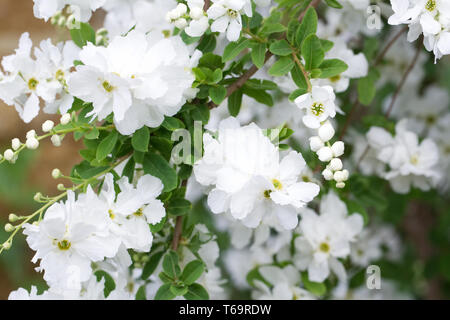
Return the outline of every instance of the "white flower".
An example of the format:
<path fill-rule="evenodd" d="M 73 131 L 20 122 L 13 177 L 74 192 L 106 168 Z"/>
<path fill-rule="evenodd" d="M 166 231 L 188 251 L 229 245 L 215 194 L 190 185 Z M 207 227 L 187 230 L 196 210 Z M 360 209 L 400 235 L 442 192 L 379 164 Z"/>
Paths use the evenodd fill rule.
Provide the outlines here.
<path fill-rule="evenodd" d="M 48 208 L 43 219 L 38 225 L 26 224 L 24 230 L 29 245 L 36 253 L 32 260 L 34 262 L 41 260 L 38 270 L 44 270 L 44 279 L 51 285 L 75 290 L 79 290 L 81 282 L 88 280 L 92 273 L 91 262 L 101 261 L 106 257 L 113 257 L 116 253 L 120 244 L 120 240 L 109 232 L 111 222 L 105 204 L 95 194 L 89 186 L 86 194 L 80 195 L 76 201 L 73 191 L 68 191 L 68 198 L 66 202 L 56 203 Z"/>
<path fill-rule="evenodd" d="M 171 116 L 177 113 L 186 100 L 186 94 L 192 90 L 191 85 L 195 78 L 190 70 L 193 66 L 186 46 L 179 37 L 164 38 L 160 35 L 154 32 L 147 35 L 133 30 L 124 37 L 116 36 L 107 47 L 96 47 L 89 43 L 80 53 L 80 60 L 85 64 L 77 67 L 77 71 L 72 74 L 68 82 L 70 93 L 85 101 L 93 103 L 94 109 L 88 114 L 97 116 L 100 121 L 114 111 L 114 124 L 122 134 L 130 134 L 143 126 L 156 127 L 162 123 L 165 115 Z"/>
<path fill-rule="evenodd" d="M 214 20 L 211 26 L 211 32 L 226 32 L 227 38 L 230 41 L 235 41 L 239 39 L 240 34 L 242 27 L 242 21 L 241 14 L 244 14 L 251 18 L 252 14 L 251 1 L 246 0 L 212 0 L 213 3 L 207 12 L 209 18 Z"/>
<path fill-rule="evenodd" d="M 295 100 L 297 107 L 306 111 L 306 115 L 302 117 L 303 122 L 307 127 L 315 129 L 319 128 L 321 123 L 329 118 L 329 117 L 334 118 L 336 114 L 336 107 L 334 103 L 335 97 L 332 87 L 328 86 L 318 87 L 320 86 L 313 86 L 312 91 L 298 97 Z"/>
<path fill-rule="evenodd" d="M 89 20 L 93 11 L 94 11 L 101 7 L 108 0 L 88 0 L 90 1 L 82 0 L 34 0 L 34 13 L 35 17 L 43 19 L 46 21 L 58 12 L 63 10 L 66 5 L 71 5 L 71 10 L 75 17 L 77 21 L 81 21 L 85 22 Z"/>
<path fill-rule="evenodd" d="M 302 218 L 299 225 L 299 229 L 301 236 L 295 239 L 295 245 L 297 252 L 294 260 L 295 265 L 302 270 L 308 270 L 309 281 L 322 282 L 330 275 L 330 269 L 337 275 L 340 280 L 345 280 L 346 276 L 345 270 L 342 264 L 338 259 L 347 257 L 350 253 L 350 243 L 354 241 L 357 234 L 361 232 L 363 225 L 363 218 L 358 214 L 353 214 L 348 217 L 346 205 L 333 193 L 330 193 L 322 198 L 320 209 L 320 216 L 311 210 L 305 210 L 302 214 Z"/>
<path fill-rule="evenodd" d="M 264 279 L 274 286 L 270 289 L 266 284 L 259 280 L 255 280 L 254 283 L 258 291 L 254 291 L 252 295 L 255 299 L 264 300 L 311 300 L 316 298 L 306 290 L 300 287 L 300 274 L 298 270 L 290 265 L 283 268 L 272 266 L 261 266 L 258 270 Z"/>
<path fill-rule="evenodd" d="M 110 226 L 111 232 L 121 239 L 126 248 L 138 251 L 149 251 L 153 240 L 153 237 L 148 224 L 156 224 L 166 215 L 165 210 L 162 202 L 156 198 L 162 192 L 163 186 L 162 182 L 157 178 L 150 175 L 144 175 L 138 181 L 136 187 L 128 182 L 128 178 L 124 177 L 117 181 L 120 191 L 116 196 L 112 174 L 106 174 L 103 189 L 100 194 L 100 198 L 105 202 L 111 222 Z"/>

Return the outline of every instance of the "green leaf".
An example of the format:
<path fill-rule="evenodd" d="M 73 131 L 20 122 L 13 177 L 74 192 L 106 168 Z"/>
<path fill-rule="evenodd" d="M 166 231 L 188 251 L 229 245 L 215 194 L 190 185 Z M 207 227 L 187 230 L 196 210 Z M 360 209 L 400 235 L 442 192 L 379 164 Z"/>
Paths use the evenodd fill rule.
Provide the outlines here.
<path fill-rule="evenodd" d="M 338 2 L 339 1 L 334 0 L 325 0 L 326 4 L 331 7 L 333 8 L 340 9 L 344 7 Z"/>
<path fill-rule="evenodd" d="M 81 22 L 79 28 L 74 28 L 70 30 L 70 34 L 72 39 L 76 45 L 80 47 L 80 48 L 85 46 L 88 42 L 95 44 L 96 33 L 95 32 L 93 28 L 87 23 Z"/>
<path fill-rule="evenodd" d="M 323 61 L 319 67 L 321 71 L 320 78 L 329 78 L 334 77 L 347 70 L 348 69 L 348 65 L 343 61 L 338 59 L 326 59 L 328 60 L 323 60 Z"/>
<path fill-rule="evenodd" d="M 317 25 L 318 19 L 317 14 L 314 8 L 310 7 L 306 12 L 298 29 L 296 33 L 295 39 L 295 43 L 297 47 L 301 48 L 302 52 L 303 50 L 303 43 L 306 38 L 311 35 L 315 34 L 317 30 Z"/>
<path fill-rule="evenodd" d="M 358 90 L 358 98 L 361 104 L 365 105 L 369 105 L 372 101 L 374 99 L 376 92 L 376 82 L 378 79 L 378 73 L 375 69 L 371 69 L 366 77 L 359 79 L 357 88 Z"/>
<path fill-rule="evenodd" d="M 113 150 L 117 142 L 118 138 L 119 135 L 117 131 L 112 131 L 106 138 L 101 141 L 97 149 L 96 154 L 96 158 L 99 162 L 100 161 L 106 158 Z"/>
<path fill-rule="evenodd" d="M 231 116 L 236 117 L 239 113 L 242 103 L 242 101 L 243 91 L 240 89 L 232 93 L 228 98 L 228 109 Z"/>
<path fill-rule="evenodd" d="M 296 85 L 301 89 L 303 89 L 307 90 L 308 87 L 307 80 L 305 77 L 305 76 L 298 65 L 295 65 L 291 71 L 291 76 Z"/>
<path fill-rule="evenodd" d="M 195 283 L 188 287 L 188 292 L 183 296 L 188 300 L 207 300 L 209 299 L 209 295 L 208 293 L 202 285 Z"/>
<path fill-rule="evenodd" d="M 172 284 L 170 288 L 171 292 L 176 296 L 182 296 L 188 292 L 188 287 L 184 285 L 178 285 Z"/>
<path fill-rule="evenodd" d="M 162 126 L 166 129 L 170 131 L 176 131 L 174 130 L 185 128 L 185 127 L 184 123 L 180 120 L 176 118 L 172 117 L 168 117 L 166 116 L 162 124 Z"/>
<path fill-rule="evenodd" d="M 146 286 L 145 284 L 141 286 L 140 286 L 137 292 L 136 291 L 135 299 L 138 300 L 147 300 L 146 297 Z"/>
<path fill-rule="evenodd" d="M 320 40 L 316 35 L 312 34 L 307 37 L 303 42 L 301 51 L 305 61 L 305 66 L 306 70 L 310 71 L 314 69 L 318 68 L 324 59 L 325 54 L 321 46 Z"/>
<path fill-rule="evenodd" d="M 176 252 L 172 250 L 171 250 L 164 256 L 162 266 L 163 270 L 169 277 L 173 278 L 177 278 L 181 274 L 181 270 L 178 263 L 178 256 Z"/>
<path fill-rule="evenodd" d="M 270 69 L 268 71 L 269 74 L 273 76 L 282 76 L 289 72 L 294 66 L 294 61 L 290 58 L 292 57 L 283 57 L 278 60 L 278 61 L 274 63 Z"/>
<path fill-rule="evenodd" d="M 232 42 L 225 47 L 224 52 L 222 57 L 222 61 L 225 62 L 233 59 L 238 56 L 239 53 L 246 48 L 248 48 L 250 43 L 250 39 L 244 38 L 242 38 L 236 42 Z"/>
<path fill-rule="evenodd" d="M 265 23 L 263 27 L 261 29 L 259 33 L 260 33 L 260 35 L 264 37 L 274 33 L 278 33 L 283 32 L 286 30 L 286 27 L 280 23 Z"/>
<path fill-rule="evenodd" d="M 300 88 L 302 89 L 297 89 L 292 92 L 289 96 L 289 100 L 293 101 L 298 97 L 306 93 L 307 93 L 307 89 L 305 88 Z"/>
<path fill-rule="evenodd" d="M 212 34 L 208 35 L 204 35 L 201 40 L 198 46 L 196 48 L 204 53 L 212 52 L 215 49 L 216 45 L 216 37 Z"/>
<path fill-rule="evenodd" d="M 276 55 L 281 56 L 286 56 L 291 54 L 292 53 L 292 49 L 288 42 L 287 41 L 283 39 L 284 40 L 279 40 L 275 42 L 272 43 L 269 48 L 270 52 L 271 52 Z"/>
<path fill-rule="evenodd" d="M 128 182 L 130 182 L 130 184 L 133 180 L 135 168 L 135 162 L 133 158 L 131 157 L 126 164 L 123 171 L 122 176 L 124 176 L 128 177 Z"/>
<path fill-rule="evenodd" d="M 150 153 L 145 156 L 143 163 L 143 167 L 144 173 L 152 175 L 160 179 L 164 185 L 163 192 L 168 192 L 174 190 L 177 186 L 177 175 L 175 169 L 171 167 L 167 160 L 160 155 L 155 153 Z"/>
<path fill-rule="evenodd" d="M 263 66 L 265 61 L 266 45 L 265 43 L 257 43 L 252 46 L 251 56 L 253 64 L 257 67 L 260 68 Z"/>
<path fill-rule="evenodd" d="M 170 283 L 165 283 L 159 288 L 155 295 L 155 300 L 171 300 L 175 298 L 177 296 L 175 295 L 174 295 L 170 289 L 171 285 Z"/>
<path fill-rule="evenodd" d="M 227 92 L 226 88 L 223 86 L 218 86 L 214 87 L 210 87 L 209 90 L 209 96 L 210 96 L 212 101 L 217 105 L 218 105 L 226 98 Z"/>
<path fill-rule="evenodd" d="M 291 44 L 295 44 L 295 39 L 296 33 L 300 25 L 300 24 L 297 19 L 292 19 L 289 23 L 288 25 L 286 38 Z"/>
<path fill-rule="evenodd" d="M 97 281 L 99 281 L 103 278 L 105 279 L 104 292 L 105 297 L 109 296 L 109 295 L 116 287 L 116 285 L 112 277 L 106 272 L 102 270 L 99 270 L 94 273 L 94 274 L 96 277 Z"/>
<path fill-rule="evenodd" d="M 149 260 L 145 265 L 142 272 L 141 277 L 141 279 L 145 280 L 149 278 L 153 273 L 156 269 L 164 253 L 163 251 L 159 251 L 161 252 L 157 252 L 152 255 Z"/>
<path fill-rule="evenodd" d="M 360 214 L 362 217 L 364 221 L 364 225 L 367 225 L 369 221 L 369 216 L 365 208 L 359 203 L 355 201 L 349 200 L 347 200 L 346 203 L 349 214 Z"/>
<path fill-rule="evenodd" d="M 176 216 L 184 215 L 188 213 L 191 209 L 192 208 L 192 204 L 187 200 L 185 199 L 179 198 L 177 199 L 171 199 L 167 205 L 166 209 L 169 214 Z"/>
<path fill-rule="evenodd" d="M 269 106 L 273 106 L 274 102 L 272 96 L 265 91 L 252 88 L 246 85 L 244 85 L 243 89 L 243 93 L 261 103 Z"/>
<path fill-rule="evenodd" d="M 144 126 L 135 132 L 132 137 L 131 143 L 134 149 L 141 152 L 147 152 L 150 139 L 150 132 L 148 128 L 149 127 Z"/>
<path fill-rule="evenodd" d="M 334 43 L 332 41 L 324 39 L 320 39 L 320 41 L 322 48 L 325 52 L 328 52 L 334 45 Z"/>
<path fill-rule="evenodd" d="M 183 270 L 183 271 L 180 277 L 180 280 L 184 282 L 185 284 L 190 285 L 194 283 L 203 273 L 205 269 L 205 266 L 203 262 L 199 260 L 194 260 L 187 264 Z"/>
<path fill-rule="evenodd" d="M 303 284 L 304 284 L 305 288 L 306 289 L 312 293 L 317 296 L 323 296 L 326 292 L 326 288 L 325 284 L 321 283 L 315 282 L 310 281 L 306 272 L 302 272 L 301 276 Z"/>

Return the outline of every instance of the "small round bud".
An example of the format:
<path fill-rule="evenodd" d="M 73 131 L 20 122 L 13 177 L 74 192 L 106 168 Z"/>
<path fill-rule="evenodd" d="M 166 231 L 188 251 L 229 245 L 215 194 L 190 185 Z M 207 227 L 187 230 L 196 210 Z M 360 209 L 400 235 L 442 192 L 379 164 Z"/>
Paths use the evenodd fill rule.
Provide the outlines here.
<path fill-rule="evenodd" d="M 198 7 L 195 7 L 190 10 L 190 17 L 193 19 L 198 20 L 204 16 L 204 12 L 202 8 Z"/>
<path fill-rule="evenodd" d="M 13 151 L 11 149 L 7 149 L 4 153 L 4 158 L 8 161 L 13 161 L 15 155 Z"/>
<path fill-rule="evenodd" d="M 2 248 L 5 250 L 9 250 L 11 247 L 11 243 L 8 241 L 2 244 Z"/>
<path fill-rule="evenodd" d="M 324 147 L 324 144 L 322 140 L 317 136 L 314 136 L 309 139 L 310 141 L 310 146 L 311 150 L 315 152 L 319 150 L 320 148 Z"/>
<path fill-rule="evenodd" d="M 12 144 L 11 142 L 12 148 L 15 151 L 20 148 L 21 144 L 20 140 L 18 138 L 14 138 L 13 140 L 12 138 Z"/>
<path fill-rule="evenodd" d="M 335 131 L 330 121 L 326 121 L 318 130 L 318 134 L 321 139 L 325 142 L 328 141 L 334 136 L 335 132 Z"/>
<path fill-rule="evenodd" d="M 345 183 L 343 182 L 338 182 L 337 184 L 336 182 L 336 187 L 341 189 L 345 187 Z"/>
<path fill-rule="evenodd" d="M 342 161 L 338 158 L 333 158 L 330 162 L 329 166 L 332 171 L 337 171 L 342 170 L 343 166 L 343 165 Z"/>
<path fill-rule="evenodd" d="M 329 147 L 323 147 L 317 151 L 317 155 L 318 155 L 320 161 L 325 162 L 329 162 L 333 157 L 333 153 L 331 148 Z"/>
<path fill-rule="evenodd" d="M 43 195 L 39 192 L 35 194 L 33 198 L 35 200 L 33 201 L 40 202 L 42 197 L 42 196 Z"/>
<path fill-rule="evenodd" d="M 70 15 L 69 17 L 68 15 L 65 26 L 69 29 L 74 29 L 77 25 L 77 21 L 74 15 Z"/>
<path fill-rule="evenodd" d="M 26 133 L 26 137 L 27 139 L 32 138 L 36 138 L 36 134 L 35 130 L 31 130 Z"/>
<path fill-rule="evenodd" d="M 38 148 L 39 146 L 39 141 L 35 138 L 28 138 L 26 141 L 26 147 L 29 149 L 34 150 Z"/>
<path fill-rule="evenodd" d="M 344 142 L 340 141 L 336 141 L 332 146 L 331 148 L 335 157 L 339 157 L 344 154 L 345 146 L 344 147 Z"/>
<path fill-rule="evenodd" d="M 187 6 L 185 4 L 181 3 L 179 3 L 175 9 L 178 15 L 178 16 L 182 16 L 182 15 L 186 14 L 187 10 Z"/>
<path fill-rule="evenodd" d="M 346 169 L 342 170 L 342 171 L 344 179 L 344 181 L 347 181 L 349 177 L 349 171 Z"/>
<path fill-rule="evenodd" d="M 71 120 L 71 115 L 69 113 L 65 113 L 65 114 L 61 116 L 60 121 L 61 124 L 64 125 L 68 124 Z"/>
<path fill-rule="evenodd" d="M 45 132 L 49 132 L 53 129 L 54 125 L 54 122 L 50 120 L 46 120 L 42 125 L 42 131 Z"/>
<path fill-rule="evenodd" d="M 5 231 L 9 233 L 9 232 L 13 232 L 15 229 L 15 228 L 12 224 L 8 223 L 7 223 L 4 228 Z"/>
<path fill-rule="evenodd" d="M 10 214 L 9 214 L 8 218 L 10 222 L 15 222 L 19 220 L 19 217 L 16 215 L 12 213 Z"/>
<path fill-rule="evenodd" d="M 324 178 L 324 179 L 328 181 L 333 179 L 333 172 L 329 169 L 324 169 L 322 172 L 322 174 Z"/>
<path fill-rule="evenodd" d="M 345 174 L 341 171 L 337 171 L 334 173 L 334 177 L 333 177 L 336 182 L 341 182 L 345 181 Z"/>
<path fill-rule="evenodd" d="M 187 22 L 186 19 L 182 18 L 178 19 L 174 22 L 175 27 L 177 27 L 179 29 L 183 29 L 187 26 Z"/>
<path fill-rule="evenodd" d="M 61 191 L 65 191 L 65 187 L 64 184 L 61 183 L 57 185 L 57 190 Z"/>
<path fill-rule="evenodd" d="M 61 140 L 62 140 L 60 136 L 58 135 L 52 135 L 51 140 L 52 144 L 56 147 L 62 146 L 61 145 Z"/>
<path fill-rule="evenodd" d="M 52 177 L 55 179 L 57 179 L 61 177 L 62 176 L 61 171 L 57 168 L 56 168 L 52 170 Z"/>

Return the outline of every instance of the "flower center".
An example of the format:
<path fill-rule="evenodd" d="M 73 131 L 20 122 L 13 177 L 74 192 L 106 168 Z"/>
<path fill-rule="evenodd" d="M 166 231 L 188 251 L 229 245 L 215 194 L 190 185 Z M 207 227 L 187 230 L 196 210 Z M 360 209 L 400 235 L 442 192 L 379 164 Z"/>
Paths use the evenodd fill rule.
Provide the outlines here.
<path fill-rule="evenodd" d="M 319 250 L 325 253 L 328 253 L 330 251 L 330 247 L 328 243 L 324 242 L 322 242 L 319 247 Z"/>
<path fill-rule="evenodd" d="M 103 81 L 102 85 L 105 90 L 105 91 L 110 92 L 112 92 L 114 90 L 114 86 L 112 86 L 109 82 L 105 80 L 106 81 Z"/>
<path fill-rule="evenodd" d="M 60 81 L 60 82 L 64 80 L 64 71 L 60 69 L 56 71 L 55 76 L 56 80 Z"/>
<path fill-rule="evenodd" d="M 426 119 L 427 124 L 431 125 L 435 123 L 436 121 L 436 120 L 435 116 L 431 115 L 429 115 Z"/>
<path fill-rule="evenodd" d="M 279 180 L 275 179 L 273 179 L 272 182 L 275 188 L 275 189 L 280 190 L 282 189 L 282 184 Z"/>
<path fill-rule="evenodd" d="M 230 18 L 237 18 L 238 14 L 238 12 L 234 10 L 230 9 L 228 9 L 227 13 Z"/>
<path fill-rule="evenodd" d="M 269 199 L 270 197 L 270 195 L 272 191 L 270 190 L 265 190 L 264 193 L 263 192 L 265 198 Z"/>
<path fill-rule="evenodd" d="M 108 210 L 109 216 L 112 220 L 113 219 L 115 218 L 115 215 L 111 209 Z"/>
<path fill-rule="evenodd" d="M 418 164 L 418 159 L 417 155 L 412 155 L 414 156 L 411 156 L 410 160 L 411 164 L 416 165 Z"/>
<path fill-rule="evenodd" d="M 334 77 L 329 78 L 330 81 L 334 83 L 340 80 L 341 78 L 341 76 L 339 75 L 335 75 L 337 76 L 332 76 Z"/>
<path fill-rule="evenodd" d="M 57 243 L 58 248 L 63 251 L 65 251 L 69 249 L 70 249 L 71 245 L 71 243 L 67 240 L 62 240 Z"/>
<path fill-rule="evenodd" d="M 322 103 L 320 103 L 314 102 L 312 106 L 311 105 L 311 110 L 312 114 L 316 116 L 320 116 L 324 111 L 324 107 Z"/>
<path fill-rule="evenodd" d="M 133 213 L 135 216 L 139 217 L 143 215 L 143 211 L 141 207 L 139 210 Z"/>
<path fill-rule="evenodd" d="M 35 90 L 39 82 L 35 78 L 31 78 L 30 80 L 29 78 L 28 85 L 28 86 L 30 90 Z"/>
<path fill-rule="evenodd" d="M 434 0 L 428 0 L 425 6 L 425 9 L 431 12 L 435 10 L 436 6 L 436 1 Z"/>

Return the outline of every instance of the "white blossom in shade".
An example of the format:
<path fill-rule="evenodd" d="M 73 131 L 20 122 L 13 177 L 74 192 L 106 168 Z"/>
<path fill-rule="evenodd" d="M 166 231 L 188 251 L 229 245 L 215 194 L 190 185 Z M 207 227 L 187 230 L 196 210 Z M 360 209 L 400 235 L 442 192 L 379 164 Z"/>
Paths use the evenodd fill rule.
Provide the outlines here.
<path fill-rule="evenodd" d="M 229 212 L 234 219 L 241 220 L 244 225 L 251 228 L 256 228 L 263 219 L 266 223 L 273 219 L 286 229 L 292 229 L 298 224 L 297 209 L 304 206 L 318 194 L 319 188 L 315 183 L 299 181 L 300 175 L 306 168 L 306 164 L 301 155 L 295 152 L 288 153 L 280 163 L 278 155 L 279 150 L 263 133 L 261 129 L 253 123 L 247 126 L 241 127 L 235 118 L 229 118 L 222 121 L 219 126 L 218 139 L 214 139 L 209 133 L 204 133 L 204 157 L 195 164 L 194 173 L 198 182 L 204 185 L 212 185 L 213 187 L 208 196 L 208 204 L 214 214 Z"/>
<path fill-rule="evenodd" d="M 143 126 L 156 127 L 161 124 L 165 116 L 171 116 L 177 113 L 188 97 L 192 98 L 192 84 L 195 78 L 190 69 L 198 63 L 199 54 L 195 53 L 191 59 L 188 49 L 179 37 L 164 38 L 161 34 L 154 32 L 147 34 L 136 31 L 132 31 L 123 37 L 116 36 L 107 47 L 97 47 L 89 43 L 80 53 L 80 60 L 83 62 L 71 76 L 68 82 L 70 93 L 84 101 L 93 103 L 93 109 L 88 115 L 96 115 L 100 121 L 114 111 L 114 122 L 119 132 L 126 135 L 132 133 Z"/>
<path fill-rule="evenodd" d="M 121 239 L 127 249 L 133 249 L 137 251 L 149 251 L 153 241 L 153 237 L 148 224 L 157 224 L 165 215 L 165 209 L 162 202 L 155 198 L 160 195 L 163 189 L 163 184 L 159 179 L 147 174 L 138 179 L 136 186 L 128 182 L 128 177 L 123 177 L 116 182 L 121 192 L 116 195 L 114 187 L 114 183 L 112 174 L 106 174 L 103 189 L 99 197 L 106 203 L 109 216 L 112 223 L 110 224 L 111 232 Z"/>
<path fill-rule="evenodd" d="M 434 53 L 436 60 L 441 58 L 444 55 L 450 54 L 450 3 L 445 0 L 390 0 L 394 14 L 389 18 L 388 23 L 394 25 L 405 24 L 409 25 L 408 41 L 413 42 L 422 34 L 424 35 L 424 44 L 426 49 Z"/>
<path fill-rule="evenodd" d="M 300 236 L 295 239 L 296 254 L 294 257 L 294 264 L 301 270 L 308 270 L 309 281 L 322 282 L 330 275 L 330 270 L 337 276 L 340 281 L 345 282 L 346 274 L 344 267 L 338 259 L 345 258 L 350 255 L 350 244 L 356 240 L 356 236 L 362 231 L 363 225 L 363 218 L 358 214 L 353 214 L 349 215 L 345 203 L 335 194 L 331 192 L 322 198 L 320 208 L 320 215 L 309 209 L 303 210 L 302 217 L 299 227 Z"/>
<path fill-rule="evenodd" d="M 111 222 L 108 216 L 107 208 L 104 202 L 100 200 L 89 186 L 87 192 L 80 195 L 76 201 L 73 191 L 68 190 L 68 198 L 66 202 L 56 203 L 49 207 L 42 221 L 37 225 L 25 224 L 24 231 L 29 245 L 36 253 L 32 260 L 35 264 L 40 259 L 39 270 L 44 270 L 44 279 L 52 286 L 56 286 L 76 291 L 80 289 L 80 283 L 89 279 L 92 273 L 91 262 L 101 261 L 106 257 L 112 257 L 116 255 L 120 244 L 120 239 L 110 233 Z"/>
<path fill-rule="evenodd" d="M 189 24 L 185 29 L 186 34 L 192 37 L 198 37 L 202 36 L 209 27 L 209 20 L 203 9 L 204 5 L 204 0 L 188 0 L 187 2 L 190 12 L 190 18 L 192 19 Z"/>
<path fill-rule="evenodd" d="M 77 21 L 81 21 L 85 22 L 89 20 L 93 11 L 97 10 L 99 8 L 107 2 L 107 0 L 34 0 L 34 13 L 35 17 L 43 19 L 46 21 L 58 12 L 65 8 L 69 4 L 72 13 L 75 17 Z"/>
<path fill-rule="evenodd" d="M 230 41 L 234 41 L 238 40 L 242 29 L 242 19 L 241 15 L 244 14 L 249 17 L 252 17 L 252 13 L 251 2 L 247 0 L 212 0 L 213 3 L 207 11 L 208 17 L 214 21 L 211 26 L 211 31 L 223 33 L 226 32 L 227 38 Z"/>
<path fill-rule="evenodd" d="M 406 129 L 407 121 L 400 121 L 396 127 L 396 133 L 395 138 L 383 128 L 376 127 L 372 127 L 367 134 L 370 146 L 378 151 L 377 158 L 389 166 L 389 170 L 384 176 L 390 183 L 394 191 L 398 193 L 409 193 L 411 185 L 425 191 L 429 190 L 432 186 L 436 186 L 441 178 L 441 174 L 437 167 L 439 160 L 439 152 L 436 144 L 430 139 L 426 139 L 419 143 L 418 135 Z"/>
<path fill-rule="evenodd" d="M 329 118 L 329 117 L 334 118 L 336 114 L 336 107 L 334 102 L 335 98 L 335 95 L 331 86 L 313 86 L 312 91 L 298 97 L 295 100 L 297 107 L 304 110 L 306 114 L 302 118 L 303 122 L 307 127 L 315 129 L 319 128 L 321 123 Z"/>
<path fill-rule="evenodd" d="M 252 298 L 260 300 L 314 300 L 315 298 L 310 292 L 300 287 L 300 271 L 291 265 L 282 268 L 274 266 L 263 266 L 258 269 L 263 278 L 274 287 L 270 288 L 263 282 L 259 280 L 254 281 L 257 291 L 252 291 Z"/>

